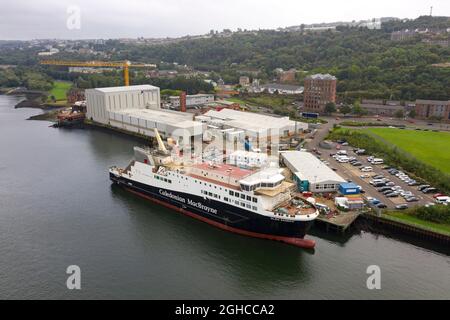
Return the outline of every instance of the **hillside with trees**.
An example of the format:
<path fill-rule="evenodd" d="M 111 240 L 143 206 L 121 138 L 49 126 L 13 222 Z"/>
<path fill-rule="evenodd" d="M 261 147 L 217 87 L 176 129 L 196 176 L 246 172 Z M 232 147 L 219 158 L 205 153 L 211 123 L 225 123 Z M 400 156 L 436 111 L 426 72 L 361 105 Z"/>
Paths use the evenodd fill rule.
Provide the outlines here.
<path fill-rule="evenodd" d="M 297 83 L 302 83 L 305 76 L 315 73 L 330 73 L 338 77 L 337 89 L 339 101 L 351 103 L 360 98 L 371 98 L 405 100 L 425 99 L 450 100 L 450 68 L 432 66 L 437 63 L 450 62 L 450 47 L 429 44 L 423 42 L 420 35 L 404 41 L 391 41 L 391 32 L 406 29 L 417 29 L 444 30 L 450 28 L 450 18 L 424 16 L 414 20 L 395 20 L 383 23 L 381 30 L 370 30 L 366 28 L 340 26 L 335 29 L 321 32 L 305 31 L 282 31 L 270 30 L 248 31 L 220 33 L 210 33 L 207 38 L 181 40 L 166 44 L 137 44 L 123 43 L 118 40 L 109 40 L 102 44 L 97 44 L 94 49 L 107 54 L 111 60 L 122 60 L 126 59 L 137 62 L 154 63 L 161 65 L 175 63 L 190 66 L 198 70 L 209 71 L 213 80 L 221 78 L 227 83 L 237 83 L 240 75 L 248 75 L 259 78 L 264 82 L 270 82 L 275 76 L 274 69 L 279 68 L 287 69 L 294 68 L 298 70 L 296 78 Z M 2 72 L 0 86 L 29 85 L 35 87 L 45 87 L 46 77 L 71 81 L 82 88 L 122 84 L 120 72 L 115 72 L 96 75 L 74 75 L 60 69 L 37 66 L 37 49 L 23 48 L 19 50 L 0 47 L 0 64 L 15 64 L 31 69 L 31 74 L 25 75 L 19 70 Z M 149 80 L 139 73 L 132 78 L 133 83 L 152 83 L 164 89 L 182 89 L 192 93 L 212 91 L 212 87 L 199 79 L 163 79 Z M 60 59 L 89 60 L 97 57 L 62 52 L 54 57 Z M 449 38 L 450 32 L 444 32 L 443 36 Z M 259 75 L 249 74 L 255 70 Z"/>
<path fill-rule="evenodd" d="M 433 67 L 432 64 L 450 61 L 450 48 L 424 44 L 417 38 L 406 41 L 394 42 L 389 39 L 392 31 L 408 28 L 450 28 L 450 21 L 448 17 L 421 17 L 415 20 L 403 21 L 393 21 L 383 24 L 381 30 L 370 30 L 366 28 L 344 27 L 322 32 L 303 31 L 293 32 L 268 30 L 251 33 L 234 33 L 228 37 L 213 36 L 210 38 L 184 41 L 166 45 L 132 46 L 109 42 L 117 48 L 114 59 L 126 59 L 159 63 L 161 61 L 186 64 L 202 70 L 215 71 L 216 77 L 226 75 L 223 79 L 236 82 L 243 69 L 260 70 L 259 77 L 266 80 L 274 78 L 273 70 L 278 67 L 285 69 L 295 68 L 300 71 L 297 79 L 300 83 L 307 74 L 320 72 L 330 73 L 338 77 L 338 91 L 341 98 L 351 101 L 358 97 L 412 100 L 417 98 L 430 99 L 450 99 L 450 69 Z"/>

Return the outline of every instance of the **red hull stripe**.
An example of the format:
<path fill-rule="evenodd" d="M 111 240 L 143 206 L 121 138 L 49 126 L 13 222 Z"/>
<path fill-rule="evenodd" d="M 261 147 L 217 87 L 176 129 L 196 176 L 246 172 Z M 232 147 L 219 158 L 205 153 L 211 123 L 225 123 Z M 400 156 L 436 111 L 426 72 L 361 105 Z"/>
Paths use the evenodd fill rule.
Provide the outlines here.
<path fill-rule="evenodd" d="M 259 238 L 279 241 L 293 245 L 303 248 L 311 249 L 315 247 L 315 241 L 307 239 L 298 238 L 292 237 L 287 237 L 265 234 L 248 231 L 232 227 L 218 222 L 198 215 L 192 212 L 186 210 L 182 208 L 177 207 L 168 203 L 154 198 L 129 188 L 125 187 L 126 190 L 133 193 L 145 198 L 151 201 L 184 214 L 191 217 L 209 224 L 227 231 L 243 235 Z"/>

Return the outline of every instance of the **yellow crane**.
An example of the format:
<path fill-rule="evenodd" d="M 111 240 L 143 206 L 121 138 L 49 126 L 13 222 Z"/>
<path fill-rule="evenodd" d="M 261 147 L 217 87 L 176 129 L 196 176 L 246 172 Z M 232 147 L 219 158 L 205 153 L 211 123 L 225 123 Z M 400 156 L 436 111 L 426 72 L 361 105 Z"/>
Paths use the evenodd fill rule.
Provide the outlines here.
<path fill-rule="evenodd" d="M 41 60 L 40 63 L 42 65 L 54 65 L 58 66 L 79 67 L 109 67 L 122 68 L 124 73 L 124 80 L 125 86 L 129 86 L 130 82 L 129 81 L 129 68 L 154 68 L 157 66 L 154 64 L 133 64 L 129 61 L 108 62 L 106 61 L 73 61 L 51 60 Z"/>

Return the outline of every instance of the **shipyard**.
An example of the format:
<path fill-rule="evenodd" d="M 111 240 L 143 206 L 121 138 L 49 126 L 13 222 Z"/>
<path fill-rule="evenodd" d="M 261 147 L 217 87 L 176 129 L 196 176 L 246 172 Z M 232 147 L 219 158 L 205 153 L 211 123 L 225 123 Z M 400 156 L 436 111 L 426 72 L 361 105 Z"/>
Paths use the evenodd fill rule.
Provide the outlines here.
<path fill-rule="evenodd" d="M 103 0 L 71 3 L 39 0 L 34 4 L 4 4 L 3 35 L 0 29 L 0 231 L 0 300 L 151 300 L 149 310 L 177 318 L 252 315 L 271 305 L 273 318 L 284 318 L 310 306 L 301 300 L 450 300 L 449 264 L 450 250 L 450 27 L 449 6 L 444 0 L 426 4 L 400 0 L 398 6 L 391 3 L 325 3 L 248 1 L 235 5 L 225 4 L 141 1 L 120 7 Z M 225 305 L 215 302 L 236 299 Z M 293 300 L 286 307 L 281 300 Z"/>
<path fill-rule="evenodd" d="M 360 172 L 363 167 L 357 167 L 356 171 L 343 162 L 359 163 L 358 157 L 365 158 L 361 152 L 353 157 L 348 156 L 352 151 L 338 143 L 312 140 L 324 150 L 319 152 L 317 148 L 306 149 L 312 143 L 305 140 L 310 127 L 308 123 L 271 115 L 257 114 L 242 110 L 235 110 L 235 104 L 216 107 L 214 95 L 188 96 L 182 91 L 177 99 L 170 95 L 168 106 L 163 102 L 160 93 L 160 88 L 149 85 L 126 86 L 88 89 L 82 96 L 85 100 L 75 102 L 73 107 L 80 106 L 75 113 L 77 119 L 82 118 L 86 124 L 147 139 L 153 148 L 157 143 L 156 133 L 168 143 L 176 145 L 176 151 L 214 163 L 231 163 L 241 168 L 258 165 L 268 165 L 271 159 L 285 167 L 285 174 L 296 187 L 297 193 L 316 204 L 320 213 L 315 223 L 317 227 L 321 226 L 327 231 L 347 232 L 358 219 L 389 225 L 388 217 L 382 217 L 380 211 L 385 205 L 395 209 L 402 203 L 370 191 L 373 187 Z M 429 234 L 430 242 L 435 240 L 446 243 L 450 240 L 447 235 L 434 231 L 406 227 L 397 227 L 399 232 L 415 233 L 422 238 L 424 234 Z M 56 120 L 57 126 L 70 127 L 74 124 L 66 119 L 74 114 L 63 110 Z M 419 196 L 418 201 L 424 204 L 434 203 L 434 198 L 425 196 Z M 282 140 L 299 141 L 288 150 L 283 147 Z M 198 202 L 195 206 L 217 214 L 217 209 L 212 209 Z M 186 199 L 164 192 L 165 196 L 186 203 Z M 189 112 L 188 105 L 194 110 L 193 105 L 202 106 L 201 112 Z M 377 173 L 370 173 L 366 176 L 379 177 L 386 179 L 381 171 Z M 329 150 L 335 148 L 342 156 L 338 158 Z M 409 198 L 415 198 L 413 187 L 408 194 Z M 389 227 L 402 226 L 393 220 Z M 346 166 L 347 169 L 336 169 L 336 166 Z M 397 195 L 404 191 L 399 186 Z M 326 154 L 332 160 L 323 160 Z M 333 167 L 329 161 L 338 163 Z M 191 199 L 189 205 L 195 204 Z M 322 75 L 315 78 L 322 79 Z M 212 103 L 212 107 L 206 107 Z M 383 198 L 383 202 L 377 198 Z"/>

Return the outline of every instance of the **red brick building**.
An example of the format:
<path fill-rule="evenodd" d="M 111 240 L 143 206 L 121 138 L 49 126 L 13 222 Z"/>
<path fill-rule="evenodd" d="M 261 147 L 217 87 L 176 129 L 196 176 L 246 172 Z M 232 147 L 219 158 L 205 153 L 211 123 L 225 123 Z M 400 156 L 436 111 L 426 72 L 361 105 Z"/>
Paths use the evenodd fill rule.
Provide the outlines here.
<path fill-rule="evenodd" d="M 316 74 L 306 77 L 304 83 L 304 109 L 309 111 L 320 112 L 324 112 L 325 106 L 328 102 L 336 103 L 336 88 L 337 78 L 329 74 Z"/>
<path fill-rule="evenodd" d="M 421 118 L 426 119 L 430 118 L 441 119 L 445 121 L 450 121 L 450 101 L 425 100 L 420 100 L 416 100 L 416 105 L 415 109 L 417 118 Z"/>

